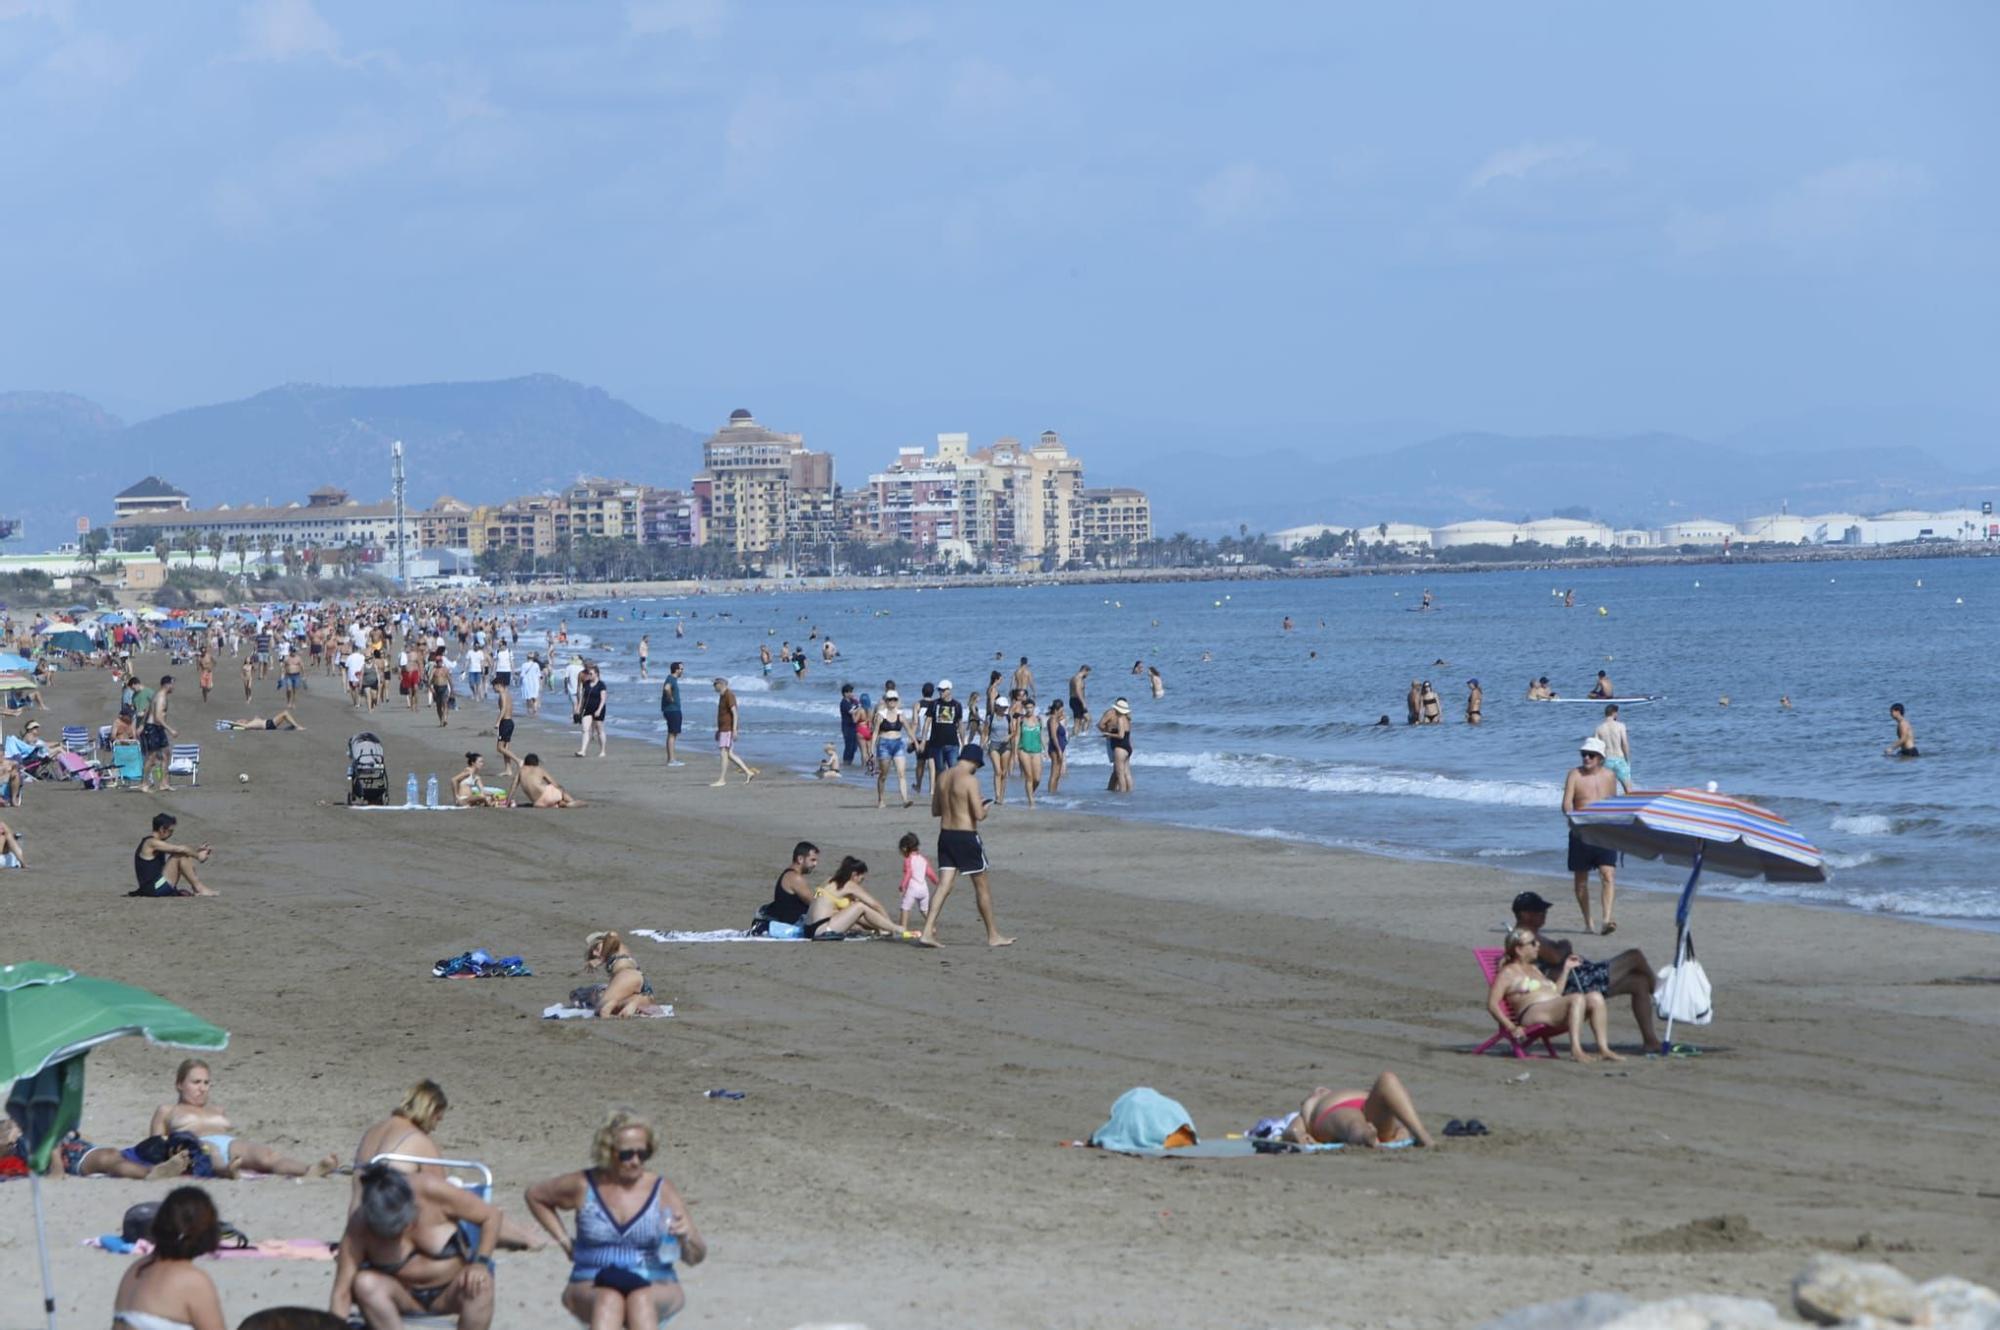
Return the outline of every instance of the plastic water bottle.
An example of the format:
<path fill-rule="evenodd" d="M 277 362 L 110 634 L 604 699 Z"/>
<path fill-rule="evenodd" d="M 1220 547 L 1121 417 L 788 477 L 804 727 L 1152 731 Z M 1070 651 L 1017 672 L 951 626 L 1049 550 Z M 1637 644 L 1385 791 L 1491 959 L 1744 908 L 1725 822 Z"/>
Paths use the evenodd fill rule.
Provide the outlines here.
<path fill-rule="evenodd" d="M 417 804 L 419 789 L 417 775 L 412 771 L 408 776 L 406 786 L 406 806 L 414 808 Z"/>
<path fill-rule="evenodd" d="M 428 778 L 425 790 L 425 807 L 435 809 L 438 805 L 438 780 L 436 774 L 432 773 Z"/>

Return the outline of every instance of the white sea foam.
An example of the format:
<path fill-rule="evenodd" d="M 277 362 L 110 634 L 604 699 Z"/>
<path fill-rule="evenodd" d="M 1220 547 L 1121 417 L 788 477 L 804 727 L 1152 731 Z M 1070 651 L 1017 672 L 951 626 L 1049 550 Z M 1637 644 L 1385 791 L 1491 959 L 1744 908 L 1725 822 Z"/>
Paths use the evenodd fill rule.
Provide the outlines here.
<path fill-rule="evenodd" d="M 1879 856 L 1871 851 L 1865 851 L 1855 854 L 1850 854 L 1826 850 L 1823 854 L 1826 865 L 1836 869 L 1851 869 L 1879 861 Z"/>
<path fill-rule="evenodd" d="M 1852 835 L 1865 836 L 1891 835 L 1895 833 L 1896 825 L 1891 818 L 1878 814 L 1855 814 L 1836 817 L 1831 822 L 1831 829 Z"/>

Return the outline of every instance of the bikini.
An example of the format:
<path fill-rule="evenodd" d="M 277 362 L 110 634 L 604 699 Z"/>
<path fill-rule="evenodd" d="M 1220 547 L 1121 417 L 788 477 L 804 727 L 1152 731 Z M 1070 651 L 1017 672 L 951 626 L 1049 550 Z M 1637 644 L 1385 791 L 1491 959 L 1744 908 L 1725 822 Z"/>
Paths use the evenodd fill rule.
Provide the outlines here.
<path fill-rule="evenodd" d="M 418 1254 L 437 1261 L 456 1260 L 465 1265 L 473 1264 L 477 1259 L 464 1231 L 455 1226 L 441 1251 L 426 1252 L 412 1240 L 412 1249 L 390 1265 L 365 1258 L 360 1262 L 361 1268 L 394 1277 Z M 458 1279 L 456 1275 L 444 1283 L 426 1288 L 405 1287 L 415 1301 L 427 1312 L 439 1296 L 456 1285 Z"/>
<path fill-rule="evenodd" d="M 1350 1108 L 1358 1110 L 1364 1109 L 1366 1102 L 1366 1096 L 1337 1101 L 1323 1106 L 1315 1114 L 1308 1124 L 1309 1134 L 1316 1140 L 1329 1140 L 1333 1138 L 1322 1133 L 1321 1126 L 1325 1119 L 1335 1111 Z"/>

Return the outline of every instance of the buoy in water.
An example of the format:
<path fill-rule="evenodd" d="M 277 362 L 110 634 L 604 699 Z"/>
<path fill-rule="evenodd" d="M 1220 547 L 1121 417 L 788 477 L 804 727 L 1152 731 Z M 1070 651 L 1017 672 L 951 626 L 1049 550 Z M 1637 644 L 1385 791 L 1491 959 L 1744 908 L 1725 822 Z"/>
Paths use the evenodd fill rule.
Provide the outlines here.
<path fill-rule="evenodd" d="M 1598 607 L 1599 616 L 1608 616 L 1608 608 L 1602 606 Z"/>

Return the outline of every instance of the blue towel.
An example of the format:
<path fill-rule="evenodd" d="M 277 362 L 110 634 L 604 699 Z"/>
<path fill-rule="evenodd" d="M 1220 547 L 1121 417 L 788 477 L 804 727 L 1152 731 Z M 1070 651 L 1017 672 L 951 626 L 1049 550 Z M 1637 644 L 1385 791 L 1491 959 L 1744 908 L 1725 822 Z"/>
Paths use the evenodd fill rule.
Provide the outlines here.
<path fill-rule="evenodd" d="M 1108 1149 L 1129 1152 L 1156 1151 L 1162 1148 L 1167 1138 L 1184 1126 L 1192 1128 L 1191 1118 L 1182 1105 L 1149 1087 L 1137 1087 L 1126 1092 L 1114 1102 L 1109 1120 L 1091 1136 L 1090 1144 Z"/>

